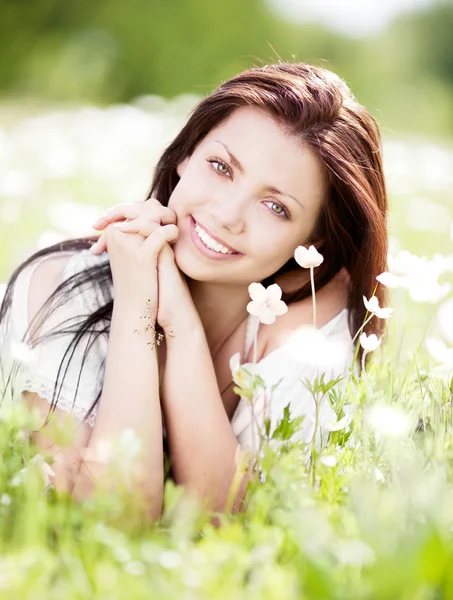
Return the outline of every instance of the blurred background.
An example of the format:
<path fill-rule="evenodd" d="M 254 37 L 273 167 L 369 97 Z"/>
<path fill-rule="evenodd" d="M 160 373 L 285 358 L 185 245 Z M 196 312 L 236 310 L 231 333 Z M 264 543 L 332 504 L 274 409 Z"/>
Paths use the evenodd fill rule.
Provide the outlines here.
<path fill-rule="evenodd" d="M 229 77 L 250 66 L 281 60 L 297 60 L 324 66 L 343 76 L 359 100 L 379 119 L 384 139 L 384 157 L 391 204 L 390 228 L 392 253 L 405 249 L 420 255 L 451 252 L 453 157 L 453 3 L 439 0 L 231 0 L 222 4 L 203 1 L 111 0 L 100 2 L 81 0 L 3 0 L 0 6 L 0 283 L 5 281 L 14 267 L 34 251 L 62 239 L 92 233 L 91 224 L 104 208 L 119 202 L 143 199 L 161 151 L 185 121 L 195 102 Z"/>

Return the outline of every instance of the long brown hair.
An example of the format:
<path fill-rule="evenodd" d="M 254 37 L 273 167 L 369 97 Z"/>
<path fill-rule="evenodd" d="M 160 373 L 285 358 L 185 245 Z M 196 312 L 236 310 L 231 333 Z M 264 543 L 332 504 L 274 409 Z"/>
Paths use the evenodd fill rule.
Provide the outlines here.
<path fill-rule="evenodd" d="M 321 160 L 325 170 L 327 185 L 325 202 L 316 226 L 315 238 L 323 240 L 319 249 L 325 260 L 316 271 L 316 288 L 320 289 L 344 267 L 350 275 L 349 306 L 351 332 L 357 331 L 364 321 L 365 311 L 362 296 L 370 297 L 376 288 L 376 276 L 385 270 L 387 250 L 386 214 L 387 203 L 382 164 L 380 135 L 376 121 L 355 99 L 343 81 L 328 70 L 299 63 L 280 63 L 247 70 L 227 81 L 200 102 L 193 110 L 185 126 L 163 153 L 157 165 L 147 199 L 154 195 L 166 206 L 179 180 L 176 169 L 178 164 L 193 153 L 194 149 L 212 129 L 223 122 L 240 106 L 253 106 L 266 110 L 288 132 L 310 146 Z M 87 338 L 81 369 L 93 343 L 99 335 L 109 335 L 114 300 L 108 300 L 112 283 L 112 276 L 109 261 L 99 257 L 99 263 L 75 274 L 59 285 L 43 307 L 43 311 L 54 302 L 59 306 L 76 292 L 90 286 L 99 290 L 104 300 L 97 310 L 69 329 L 56 329 L 37 340 L 39 344 L 48 337 L 70 332 L 74 334 L 61 362 L 52 398 L 52 408 L 56 407 L 60 373 L 68 353 L 70 362 L 78 344 Z M 64 241 L 37 252 L 17 267 L 10 278 L 0 309 L 0 326 L 4 321 L 11 306 L 15 282 L 21 271 L 35 260 L 43 256 L 70 250 L 78 251 L 89 248 L 97 238 L 92 236 Z M 301 269 L 291 258 L 277 273 L 262 282 L 269 286 L 279 275 Z M 310 286 L 306 286 L 282 298 L 287 304 L 310 296 Z M 381 333 L 383 321 L 374 319 L 367 325 L 367 333 Z M 383 286 L 379 286 L 376 292 L 381 304 L 385 302 Z M 101 398 L 99 392 L 86 418 Z"/>
<path fill-rule="evenodd" d="M 196 106 L 185 126 L 164 152 L 157 165 L 148 197 L 154 196 L 166 205 L 179 179 L 175 168 L 183 159 L 192 154 L 196 147 L 211 130 L 222 123 L 239 107 L 252 106 L 265 110 L 289 133 L 309 145 L 321 160 L 325 170 L 327 183 L 326 198 L 313 236 L 324 241 L 318 249 L 324 256 L 324 261 L 315 273 L 315 285 L 318 290 L 331 280 L 342 267 L 346 268 L 350 278 L 348 306 L 350 313 L 350 330 L 355 333 L 363 323 L 366 311 L 362 298 L 377 295 L 381 305 L 385 302 L 385 287 L 377 285 L 376 276 L 386 270 L 387 250 L 387 230 L 386 223 L 387 199 L 383 171 L 380 134 L 377 122 L 365 108 L 358 103 L 345 83 L 337 76 L 326 69 L 301 63 L 280 63 L 244 71 L 223 84 Z M 293 257 L 276 273 L 264 281 L 262 285 L 270 285 L 281 274 L 300 269 Z M 308 283 L 296 292 L 281 296 L 286 303 L 298 301 L 312 294 Z M 368 333 L 381 333 L 383 322 L 373 318 L 366 328 Z"/>

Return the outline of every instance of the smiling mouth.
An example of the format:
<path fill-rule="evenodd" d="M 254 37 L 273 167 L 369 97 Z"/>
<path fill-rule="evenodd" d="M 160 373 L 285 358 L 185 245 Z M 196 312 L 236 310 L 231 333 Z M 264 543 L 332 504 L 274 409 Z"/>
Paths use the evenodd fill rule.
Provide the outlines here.
<path fill-rule="evenodd" d="M 207 230 L 203 227 L 191 216 L 191 217 L 196 234 L 204 245 L 209 249 L 220 254 L 225 255 L 239 255 L 243 253 L 241 253 L 229 246 L 224 243 L 214 236 Z"/>

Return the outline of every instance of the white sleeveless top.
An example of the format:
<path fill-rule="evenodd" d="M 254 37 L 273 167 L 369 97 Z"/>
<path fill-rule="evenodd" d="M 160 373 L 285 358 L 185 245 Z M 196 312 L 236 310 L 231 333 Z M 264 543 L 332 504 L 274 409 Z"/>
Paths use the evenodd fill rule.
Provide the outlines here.
<path fill-rule="evenodd" d="M 294 338 L 269 354 L 256 364 L 248 363 L 242 366 L 257 372 L 263 380 L 265 387 L 257 391 L 253 404 L 253 413 L 258 426 L 252 426 L 252 405 L 241 398 L 231 421 L 232 428 L 243 449 L 255 452 L 258 446 L 258 428 L 263 426 L 265 416 L 270 417 L 272 434 L 283 415 L 284 408 L 289 404 L 292 418 L 299 416 L 305 417 L 296 438 L 311 442 L 315 426 L 315 406 L 313 398 L 300 381 L 306 378 L 311 381 L 324 372 L 326 380 L 345 374 L 352 363 L 353 351 L 348 324 L 348 312 L 346 308 L 318 331 L 320 335 L 294 334 Z M 0 326 L 0 405 L 20 398 L 22 391 L 34 392 L 51 402 L 60 362 L 73 336 L 72 332 L 47 339 L 32 348 L 28 333 L 28 289 L 34 269 L 49 256 L 45 256 L 35 261 L 21 272 L 14 287 L 11 312 L 7 321 Z M 87 355 L 79 378 L 84 352 L 90 339 L 87 333 L 76 348 L 63 381 L 62 377 L 68 363 L 67 355 L 58 379 L 61 388 L 57 405 L 60 410 L 69 411 L 77 418 L 93 426 L 96 418 L 97 407 L 85 418 L 102 387 L 109 338 L 103 333 L 92 345 Z M 91 313 L 113 297 L 113 286 L 110 285 L 110 298 L 100 298 L 100 290 L 88 287 L 57 308 L 45 322 L 40 335 L 57 328 L 69 318 L 71 332 Z M 62 274 L 62 281 L 88 267 L 105 261 L 107 255 L 95 256 L 87 249 L 78 252 L 68 251 L 68 256 L 73 255 L 66 264 Z M 335 421 L 335 415 L 326 398 L 321 401 L 319 417 L 319 440 L 322 445 L 323 426 Z M 242 361 L 248 354 L 260 324 L 257 318 L 249 315 Z M 8 379 L 13 366 L 16 374 L 12 382 Z"/>

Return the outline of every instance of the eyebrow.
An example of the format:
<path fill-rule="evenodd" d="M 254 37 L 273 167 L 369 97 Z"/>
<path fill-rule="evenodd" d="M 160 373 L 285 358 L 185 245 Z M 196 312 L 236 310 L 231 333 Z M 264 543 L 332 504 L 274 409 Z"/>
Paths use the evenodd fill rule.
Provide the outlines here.
<path fill-rule="evenodd" d="M 222 145 L 226 150 L 233 165 L 242 173 L 244 173 L 244 169 L 243 167 L 237 158 L 224 143 L 219 140 L 213 140 Z M 302 203 L 295 197 L 290 194 L 282 192 L 274 186 L 270 186 L 266 186 L 266 190 L 270 191 L 271 193 L 275 193 L 280 195 L 289 197 L 296 201 L 303 209 Z"/>

